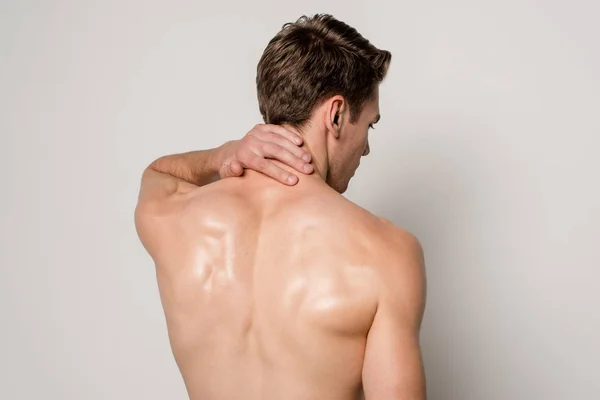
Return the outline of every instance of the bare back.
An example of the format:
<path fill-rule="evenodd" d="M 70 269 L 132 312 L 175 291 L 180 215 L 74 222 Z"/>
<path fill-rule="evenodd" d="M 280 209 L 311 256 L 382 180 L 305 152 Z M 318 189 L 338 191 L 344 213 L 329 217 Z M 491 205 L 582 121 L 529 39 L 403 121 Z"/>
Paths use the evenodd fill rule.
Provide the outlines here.
<path fill-rule="evenodd" d="M 151 233 L 139 235 L 156 263 L 160 293 L 167 321 L 171 346 L 191 399 L 314 399 L 345 400 L 361 398 L 367 338 L 378 310 L 384 280 L 389 278 L 382 269 L 383 238 L 390 233 L 390 225 L 350 202 L 320 181 L 305 181 L 290 189 L 256 173 L 249 172 L 244 178 L 225 180 L 180 194 L 175 204 L 168 212 L 157 212 L 145 223 L 152 226 Z"/>
<path fill-rule="evenodd" d="M 188 192 L 178 212 L 180 217 L 165 219 L 161 241 L 165 249 L 156 255 L 159 286 L 173 351 L 192 399 L 233 399 L 244 393 L 244 399 L 354 399 L 361 392 L 361 376 L 366 338 L 377 308 L 377 276 L 373 269 L 374 258 L 373 238 L 380 234 L 385 224 L 322 184 L 307 183 L 293 188 L 287 188 L 259 175 L 251 174 L 243 179 L 225 180 Z"/>

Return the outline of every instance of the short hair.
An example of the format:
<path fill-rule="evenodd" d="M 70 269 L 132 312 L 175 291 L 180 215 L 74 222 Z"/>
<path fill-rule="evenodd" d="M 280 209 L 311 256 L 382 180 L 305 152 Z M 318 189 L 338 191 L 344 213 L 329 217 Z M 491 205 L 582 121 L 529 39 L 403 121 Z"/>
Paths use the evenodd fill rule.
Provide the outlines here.
<path fill-rule="evenodd" d="M 356 123 L 365 102 L 371 99 L 378 84 L 384 79 L 391 60 L 391 52 L 376 48 L 355 29 L 327 14 L 317 14 L 312 17 L 303 16 L 294 23 L 286 23 L 281 30 L 268 44 L 258 64 L 256 80 L 259 108 L 265 123 L 274 124 L 288 124 L 298 129 L 303 128 L 316 106 L 335 95 L 342 95 L 347 102 L 350 110 L 350 123 Z"/>

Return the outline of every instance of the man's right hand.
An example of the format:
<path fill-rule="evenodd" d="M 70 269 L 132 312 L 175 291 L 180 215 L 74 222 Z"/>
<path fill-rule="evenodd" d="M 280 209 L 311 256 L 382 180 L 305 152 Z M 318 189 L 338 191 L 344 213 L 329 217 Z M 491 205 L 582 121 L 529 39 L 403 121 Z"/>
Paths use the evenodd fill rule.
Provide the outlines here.
<path fill-rule="evenodd" d="M 258 124 L 241 139 L 229 142 L 221 147 L 219 174 L 221 178 L 233 177 L 242 175 L 244 169 L 251 169 L 265 174 L 287 185 L 295 185 L 298 181 L 298 176 L 288 172 L 269 160 L 277 160 L 304 174 L 309 174 L 313 172 L 310 154 L 300 148 L 304 139 L 299 135 L 278 125 Z"/>

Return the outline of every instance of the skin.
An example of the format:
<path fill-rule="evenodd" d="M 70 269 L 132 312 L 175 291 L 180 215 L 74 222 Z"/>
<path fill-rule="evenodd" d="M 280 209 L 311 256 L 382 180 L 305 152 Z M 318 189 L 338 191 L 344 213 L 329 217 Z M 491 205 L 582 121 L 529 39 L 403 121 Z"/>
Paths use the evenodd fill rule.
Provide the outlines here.
<path fill-rule="evenodd" d="M 419 343 L 419 332 L 425 304 L 425 275 L 422 249 L 415 237 L 341 197 L 363 156 L 369 153 L 368 128 L 379 119 L 378 92 L 364 107 L 358 121 L 352 125 L 347 105 L 341 96 L 334 96 L 315 109 L 309 125 L 302 132 L 301 143 L 293 143 L 298 133 L 289 128 L 257 125 L 242 141 L 229 143 L 215 150 L 162 157 L 144 172 L 135 223 L 142 242 L 154 261 L 172 349 L 191 399 L 328 399 L 409 400 L 425 399 L 425 381 Z M 303 173 L 306 162 L 301 159 L 308 153 L 314 170 Z M 236 179 L 216 179 L 242 175 Z"/>

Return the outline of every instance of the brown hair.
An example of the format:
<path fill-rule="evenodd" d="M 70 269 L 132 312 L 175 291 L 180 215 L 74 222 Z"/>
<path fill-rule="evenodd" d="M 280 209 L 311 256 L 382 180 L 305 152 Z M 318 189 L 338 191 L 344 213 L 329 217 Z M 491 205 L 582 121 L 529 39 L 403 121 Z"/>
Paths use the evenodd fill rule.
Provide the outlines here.
<path fill-rule="evenodd" d="M 298 129 L 302 128 L 311 116 L 313 109 L 327 99 L 335 95 L 342 95 L 350 107 L 350 122 L 355 124 L 365 102 L 372 98 L 375 88 L 385 77 L 391 58 L 391 52 L 376 48 L 353 28 L 327 14 L 318 14 L 312 17 L 303 16 L 294 23 L 286 23 L 282 29 L 268 44 L 258 64 L 256 77 L 259 107 L 265 123 L 276 124 L 288 124 Z"/>

